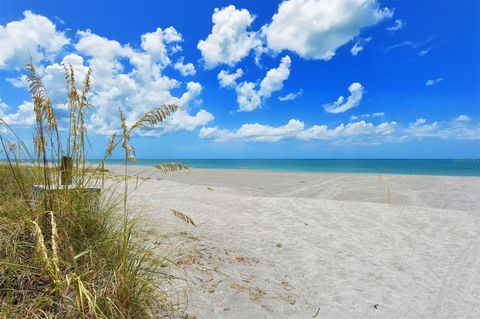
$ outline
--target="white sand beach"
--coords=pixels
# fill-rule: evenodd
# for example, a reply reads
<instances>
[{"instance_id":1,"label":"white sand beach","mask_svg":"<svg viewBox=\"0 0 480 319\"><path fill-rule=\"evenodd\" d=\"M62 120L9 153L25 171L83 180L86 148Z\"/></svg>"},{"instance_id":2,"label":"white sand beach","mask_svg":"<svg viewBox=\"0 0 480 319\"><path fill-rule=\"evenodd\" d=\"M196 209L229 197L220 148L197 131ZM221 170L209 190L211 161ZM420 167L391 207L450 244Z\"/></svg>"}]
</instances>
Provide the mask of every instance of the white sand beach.
<instances>
[{"instance_id":1,"label":"white sand beach","mask_svg":"<svg viewBox=\"0 0 480 319\"><path fill-rule=\"evenodd\" d=\"M183 248L184 256L182 263L191 290L186 311L191 317L202 318L480 318L480 178L400 175L296 173L238 170L195 169L165 175L150 167L129 167L129 174L141 176L131 180L131 206L163 234L161 239ZM197 227L186 224L171 213L170 208L179 210L192 218ZM121 175L123 167L111 165L108 169Z\"/></svg>"}]
</instances>

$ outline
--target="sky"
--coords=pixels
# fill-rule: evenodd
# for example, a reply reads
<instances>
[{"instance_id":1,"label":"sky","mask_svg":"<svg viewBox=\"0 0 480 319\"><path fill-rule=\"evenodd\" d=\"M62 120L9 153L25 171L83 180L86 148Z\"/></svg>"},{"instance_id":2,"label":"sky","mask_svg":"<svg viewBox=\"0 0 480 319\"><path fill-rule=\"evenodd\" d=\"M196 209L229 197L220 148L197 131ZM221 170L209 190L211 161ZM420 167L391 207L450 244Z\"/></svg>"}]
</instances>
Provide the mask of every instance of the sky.
<instances>
[{"instance_id":1,"label":"sky","mask_svg":"<svg viewBox=\"0 0 480 319\"><path fill-rule=\"evenodd\" d=\"M31 140L35 120L26 78L25 65L31 56L45 85L61 125L67 126L66 92L63 65L71 65L75 71L77 83L81 82L89 67L92 71L91 105L87 119L90 142L89 158L97 158L101 156L111 134L120 130L119 108L123 111L130 125L153 107L168 103L178 104L182 108L156 128L139 131L133 139L138 158L480 158L480 1L293 0L277 1L46 1L0 0L0 116L23 138ZM9 135L5 128L0 128L0 134Z\"/></svg>"}]
</instances>

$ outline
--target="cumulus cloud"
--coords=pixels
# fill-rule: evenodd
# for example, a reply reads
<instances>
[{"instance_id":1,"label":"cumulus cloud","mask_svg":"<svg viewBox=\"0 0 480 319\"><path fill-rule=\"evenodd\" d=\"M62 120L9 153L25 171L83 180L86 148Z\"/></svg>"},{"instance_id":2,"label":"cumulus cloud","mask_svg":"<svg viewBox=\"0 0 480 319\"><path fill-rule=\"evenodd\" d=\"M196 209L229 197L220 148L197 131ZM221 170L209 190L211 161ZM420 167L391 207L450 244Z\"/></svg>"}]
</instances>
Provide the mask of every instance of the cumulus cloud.
<instances>
[{"instance_id":1,"label":"cumulus cloud","mask_svg":"<svg viewBox=\"0 0 480 319\"><path fill-rule=\"evenodd\" d=\"M463 115L460 115L456 118L455 119L456 122L467 122L471 120L471 118L469 116L465 115L461 114Z\"/></svg>"},{"instance_id":2,"label":"cumulus cloud","mask_svg":"<svg viewBox=\"0 0 480 319\"><path fill-rule=\"evenodd\" d=\"M341 124L333 128L323 125L314 125L309 128L305 128L304 122L297 119L290 119L287 124L275 127L275 126L264 125L256 123L252 124L243 124L239 129L232 131L216 127L202 128L199 133L199 137L206 139L212 139L216 141L239 140L254 141L273 142L286 139L311 140L363 139L371 137L384 137L394 134L397 124L394 122L386 122L376 125L363 121L345 124Z\"/></svg>"},{"instance_id":3,"label":"cumulus cloud","mask_svg":"<svg viewBox=\"0 0 480 319\"><path fill-rule=\"evenodd\" d=\"M364 48L367 43L371 41L372 38L370 37L366 38L359 38L352 47L350 51L353 56L357 56Z\"/></svg>"},{"instance_id":4,"label":"cumulus cloud","mask_svg":"<svg viewBox=\"0 0 480 319\"><path fill-rule=\"evenodd\" d=\"M236 88L237 98L237 102L239 106L238 111L242 111L247 112L252 111L261 106L261 97L257 91L255 87L255 83L251 82L245 82L240 83Z\"/></svg>"},{"instance_id":5,"label":"cumulus cloud","mask_svg":"<svg viewBox=\"0 0 480 319\"><path fill-rule=\"evenodd\" d=\"M289 77L290 73L291 60L289 56L282 57L279 67L271 69L268 71L264 79L261 81L260 86L259 95L266 98L270 97L272 93L281 90L283 87L283 82Z\"/></svg>"},{"instance_id":6,"label":"cumulus cloud","mask_svg":"<svg viewBox=\"0 0 480 319\"><path fill-rule=\"evenodd\" d=\"M429 123L425 118L419 118L415 120L415 122L409 124L407 128L405 128L404 132L408 137L417 139L428 138L453 139L454 140L480 140L480 125L468 123L470 121L465 121L466 118L462 117L460 121L457 121L458 118L451 122L440 122L436 121Z\"/></svg>"},{"instance_id":7,"label":"cumulus cloud","mask_svg":"<svg viewBox=\"0 0 480 319\"><path fill-rule=\"evenodd\" d=\"M252 124L244 124L239 128L235 130L222 129L217 127L203 127L198 134L200 138L213 140L218 142L234 140L265 142L273 142L287 139L308 141L315 140L320 140L336 142L341 141L346 141L354 143L372 143L376 144L384 142L402 142L406 140L428 138L432 138L464 140L480 140L480 126L457 121L449 122L435 122L429 123L425 118L420 118L404 127L400 126L397 122L383 122L378 125L362 120L345 124L343 123L333 127L322 124L316 124L306 128L304 122L297 119L291 119L285 125L273 126L256 123Z\"/></svg>"},{"instance_id":8,"label":"cumulus cloud","mask_svg":"<svg viewBox=\"0 0 480 319\"><path fill-rule=\"evenodd\" d=\"M196 74L196 70L193 64L192 63L188 63L184 64L184 58L182 57L174 64L174 68L180 72L183 76L195 75Z\"/></svg>"},{"instance_id":9,"label":"cumulus cloud","mask_svg":"<svg viewBox=\"0 0 480 319\"><path fill-rule=\"evenodd\" d=\"M151 129L142 131L141 134L143 136L158 136L166 134L183 130L186 131L192 131L198 127L206 125L214 119L213 115L207 111L203 109L199 111L194 115L190 115L186 110L180 109L174 113L168 118L164 121L160 127L156 129Z\"/></svg>"},{"instance_id":10,"label":"cumulus cloud","mask_svg":"<svg viewBox=\"0 0 480 319\"><path fill-rule=\"evenodd\" d=\"M435 79L427 80L425 84L427 86L432 86L441 82L445 79L442 78L437 78Z\"/></svg>"},{"instance_id":11,"label":"cumulus cloud","mask_svg":"<svg viewBox=\"0 0 480 319\"><path fill-rule=\"evenodd\" d=\"M296 92L292 92L287 94L284 96L280 96L278 97L279 101L287 101L294 100L299 97L303 94L303 90L301 89Z\"/></svg>"},{"instance_id":12,"label":"cumulus cloud","mask_svg":"<svg viewBox=\"0 0 480 319\"><path fill-rule=\"evenodd\" d=\"M355 82L350 85L348 89L350 93L350 95L346 100L343 95L339 97L336 102L325 104L323 106L327 113L342 113L346 111L359 105L363 96L364 88L360 83Z\"/></svg>"},{"instance_id":13,"label":"cumulus cloud","mask_svg":"<svg viewBox=\"0 0 480 319\"><path fill-rule=\"evenodd\" d=\"M161 28L157 28L155 32L146 33L141 36L141 46L145 52L149 53L151 57L155 59L160 62L164 66L170 64L169 54L167 45L182 42L182 38L181 34L176 31L174 27L169 27L164 30ZM175 52L178 50L178 46L174 45L169 48Z\"/></svg>"},{"instance_id":14,"label":"cumulus cloud","mask_svg":"<svg viewBox=\"0 0 480 319\"><path fill-rule=\"evenodd\" d=\"M234 73L230 73L224 70L220 71L217 77L219 81L221 87L227 88L230 87L235 87L237 83L236 84L236 80L242 76L243 76L243 70L239 67Z\"/></svg>"},{"instance_id":15,"label":"cumulus cloud","mask_svg":"<svg viewBox=\"0 0 480 319\"><path fill-rule=\"evenodd\" d=\"M32 126L35 122L35 114L33 110L33 103L29 101L25 101L19 105L17 111L14 113L6 114L2 114L3 112L0 107L0 116L8 125L25 126ZM6 106L6 104L3 105Z\"/></svg>"},{"instance_id":16,"label":"cumulus cloud","mask_svg":"<svg viewBox=\"0 0 480 319\"><path fill-rule=\"evenodd\" d=\"M24 69L25 64L29 62L29 54L36 65L45 60L52 61L56 55L69 41L62 32L57 31L56 27L50 20L43 16L34 14L30 11L23 11L24 18L22 20L10 22L4 26L0 25L0 43L3 43L0 47L0 69L12 69L19 70Z\"/></svg>"},{"instance_id":17,"label":"cumulus cloud","mask_svg":"<svg viewBox=\"0 0 480 319\"><path fill-rule=\"evenodd\" d=\"M306 140L310 140L314 139L319 140L342 139L355 140L368 138L367 140L374 138L380 139L381 138L393 134L395 131L397 124L396 122L384 122L376 126L369 122L362 121L345 124L343 123L332 129L328 129L328 127L324 125L316 125L306 130L299 135L299 139Z\"/></svg>"},{"instance_id":18,"label":"cumulus cloud","mask_svg":"<svg viewBox=\"0 0 480 319\"><path fill-rule=\"evenodd\" d=\"M0 97L0 118L8 108L8 106L5 102L4 103Z\"/></svg>"},{"instance_id":19,"label":"cumulus cloud","mask_svg":"<svg viewBox=\"0 0 480 319\"><path fill-rule=\"evenodd\" d=\"M75 79L76 83L81 83L86 75L89 66L84 65L84 58L76 54L72 53L64 56L61 62L48 65L45 68L42 75L42 80L47 90L49 97L53 104L62 109L67 108L67 106L63 104L66 100L67 92L65 81L65 71L64 66L70 67L71 66L75 74Z\"/></svg>"},{"instance_id":20,"label":"cumulus cloud","mask_svg":"<svg viewBox=\"0 0 480 319\"><path fill-rule=\"evenodd\" d=\"M248 9L236 9L235 6L231 5L222 9L216 8L212 16L213 27L211 32L205 40L200 40L197 47L201 52L206 68L211 69L220 64L226 64L232 66L241 60L249 54L250 50L254 48L260 44L255 32L249 32L248 29L254 20L255 17L249 13Z\"/></svg>"},{"instance_id":21,"label":"cumulus cloud","mask_svg":"<svg viewBox=\"0 0 480 319\"><path fill-rule=\"evenodd\" d=\"M242 139L252 141L268 141L272 142L291 137L300 132L304 129L304 123L295 119L291 119L287 124L277 127L269 126L256 123L252 124L244 124L237 130L233 132L226 130L221 130L215 127L213 128L202 128L199 133L200 138L205 138L214 139L218 141L222 141L232 139Z\"/></svg>"},{"instance_id":22,"label":"cumulus cloud","mask_svg":"<svg viewBox=\"0 0 480 319\"><path fill-rule=\"evenodd\" d=\"M368 118L377 117L381 117L385 116L385 113L383 112L375 112L373 113L357 115L351 115L350 118L352 120L356 120L360 118Z\"/></svg>"},{"instance_id":23,"label":"cumulus cloud","mask_svg":"<svg viewBox=\"0 0 480 319\"><path fill-rule=\"evenodd\" d=\"M67 93L65 88L64 65L71 65L75 73L75 81L80 84L90 66L92 70L90 100L92 105L87 116L87 129L98 134L110 134L119 127L118 108L122 109L129 125L134 122L146 112L162 104L175 103L183 107L155 130L144 130L139 133L145 135L155 135L182 130L190 131L199 126L203 126L213 120L213 115L207 111L198 107L201 101L202 84L192 81L184 83L163 74L164 69L168 67L178 68L182 74L193 74L194 69L193 65L183 63L183 58L177 59L181 66L172 63L172 56L181 50L182 35L172 27L160 28L140 35L140 46L136 47L93 33L89 30L77 31L77 39L68 54L58 63L49 63L38 69L40 75L62 125L62 116L67 116L65 101ZM10 114L3 113L2 117L13 125L33 125L34 117L31 103L26 102L18 107L17 111ZM25 87L23 77L10 79L10 84L21 88ZM45 17L41 17L41 21L48 21L47 25L51 24L55 30L53 23ZM11 28L12 22L6 26ZM173 94L174 89L179 94Z\"/></svg>"},{"instance_id":24,"label":"cumulus cloud","mask_svg":"<svg viewBox=\"0 0 480 319\"><path fill-rule=\"evenodd\" d=\"M386 28L387 31L392 32L394 32L403 29L406 25L407 24L405 20L399 19L397 19L393 22L395 23L391 26Z\"/></svg>"},{"instance_id":25,"label":"cumulus cloud","mask_svg":"<svg viewBox=\"0 0 480 319\"><path fill-rule=\"evenodd\" d=\"M195 115L190 115L187 111L192 101L197 101L202 89L201 83L191 81L185 84L186 91L178 97L172 95L172 90L182 87L182 83L163 74L164 69L172 64L170 56L179 50L178 46L183 37L172 26L165 29L159 28L154 31L141 35L141 49L135 49L127 45L123 45L116 41L104 38L94 34L89 31L79 33L80 39L75 48L88 57L88 64L93 70L92 86L93 95L90 100L96 108L90 119L90 128L105 134L111 133L118 125L118 118L111 116L112 106L122 107L126 115L127 122L131 124L137 120L140 116L154 107L168 103L175 103L185 108L176 116L176 121L171 120L163 123L155 130L146 130L141 132L142 135L157 135L183 129L190 130L193 126L204 125L214 117L205 110L201 110ZM191 74L194 70L193 66L184 65L180 58L181 68L177 63L177 67L186 74ZM127 59L133 68L130 72L125 72L121 59ZM180 118L188 122L190 126L182 126L178 123ZM103 50L95 51L90 48L101 44Z\"/></svg>"},{"instance_id":26,"label":"cumulus cloud","mask_svg":"<svg viewBox=\"0 0 480 319\"><path fill-rule=\"evenodd\" d=\"M349 42L359 34L362 28L372 26L383 20L393 16L393 11L387 8L380 8L376 0L354 0L334 1L312 0L289 0L281 3L270 24L263 27L262 32L266 39L269 48L277 52L284 50L290 50L307 59L329 60L334 56L337 49Z\"/></svg>"},{"instance_id":27,"label":"cumulus cloud","mask_svg":"<svg viewBox=\"0 0 480 319\"><path fill-rule=\"evenodd\" d=\"M28 88L27 76L24 74L21 75L17 77L6 78L6 81L16 88Z\"/></svg>"},{"instance_id":28,"label":"cumulus cloud","mask_svg":"<svg viewBox=\"0 0 480 319\"><path fill-rule=\"evenodd\" d=\"M409 124L409 127L404 131L407 133L412 136L417 137L433 137L438 135L439 122L434 122L430 124L428 124L426 119L422 118L418 118L414 122Z\"/></svg>"},{"instance_id":29,"label":"cumulus cloud","mask_svg":"<svg viewBox=\"0 0 480 319\"><path fill-rule=\"evenodd\" d=\"M284 56L281 61L278 67L270 69L260 83L257 89L257 83L245 81L237 84L236 80L243 75L243 71L241 69L237 69L235 73L229 73L225 71L221 71L218 75L220 86L235 89L237 96L237 102L239 106L238 111L252 111L260 107L262 103L262 100L269 98L273 93L282 89L284 81L289 78L290 72L291 60L289 56Z\"/></svg>"}]
</instances>

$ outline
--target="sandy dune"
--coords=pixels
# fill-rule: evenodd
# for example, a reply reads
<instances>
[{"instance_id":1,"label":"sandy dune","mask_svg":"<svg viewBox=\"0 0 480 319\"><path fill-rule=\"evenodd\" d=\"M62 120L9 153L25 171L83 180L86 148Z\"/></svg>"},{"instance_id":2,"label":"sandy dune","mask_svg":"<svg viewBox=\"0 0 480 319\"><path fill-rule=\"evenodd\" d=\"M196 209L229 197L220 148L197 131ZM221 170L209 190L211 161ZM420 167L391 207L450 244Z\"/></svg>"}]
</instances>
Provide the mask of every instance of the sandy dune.
<instances>
[{"instance_id":1,"label":"sandy dune","mask_svg":"<svg viewBox=\"0 0 480 319\"><path fill-rule=\"evenodd\" d=\"M167 234L172 242L181 242L188 259L184 263L192 290L187 312L200 318L480 318L480 198L480 177L439 177L396 175L342 174L291 173L220 170L194 170L167 175L133 166L129 174L141 174L143 179L132 196L132 204ZM170 213L169 208L175 208L189 215L196 222L197 227L186 225ZM120 172L119 167L111 166L111 170ZM387 204L389 190L392 205Z\"/></svg>"}]
</instances>

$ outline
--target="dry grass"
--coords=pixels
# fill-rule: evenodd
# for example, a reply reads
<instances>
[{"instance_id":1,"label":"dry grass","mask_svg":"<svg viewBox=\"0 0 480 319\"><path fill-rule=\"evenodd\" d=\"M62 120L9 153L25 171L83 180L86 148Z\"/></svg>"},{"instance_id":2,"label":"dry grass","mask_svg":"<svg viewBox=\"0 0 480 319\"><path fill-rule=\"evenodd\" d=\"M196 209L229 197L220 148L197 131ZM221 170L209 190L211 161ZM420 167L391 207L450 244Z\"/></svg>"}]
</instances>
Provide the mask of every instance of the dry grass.
<instances>
[{"instance_id":1,"label":"dry grass","mask_svg":"<svg viewBox=\"0 0 480 319\"><path fill-rule=\"evenodd\" d=\"M122 131L111 136L103 160L97 165L89 165L86 161L86 151L87 131L85 123L86 113L90 105L88 101L91 71L87 72L80 90L76 87L74 70L71 66L65 69L70 117L67 137L62 140L54 110L39 76L31 63L27 67L36 120L33 148L29 148L0 117L0 125L7 129L15 139L10 141L0 134L0 148L7 163L0 165L0 265L0 318L141 318L174 317L178 311L178 300L172 299L169 291L171 276L166 273L165 258L152 253L152 247L139 234L137 225L127 211L128 191L128 161L135 162L135 149L130 143L135 130L158 124L178 108L173 105L161 106L146 114L132 127L128 127L121 111ZM110 189L103 189L104 163L112 154L115 149L121 146L125 153L125 174L122 180L124 191L122 198L117 198ZM62 187L58 165L64 155L73 159L72 177L74 186ZM31 202L31 188L35 183L57 191L46 191L37 202ZM183 164L169 163L160 168L165 171L184 169ZM88 190L92 188L102 188L100 197L95 199Z\"/></svg>"},{"instance_id":2,"label":"dry grass","mask_svg":"<svg viewBox=\"0 0 480 319\"><path fill-rule=\"evenodd\" d=\"M184 222L193 226L197 226L196 225L192 219L188 216L180 211L179 211L175 209L170 209L175 216L180 219L184 221Z\"/></svg>"}]
</instances>

